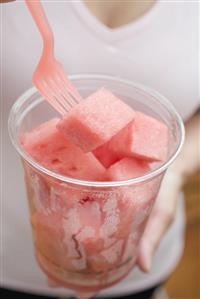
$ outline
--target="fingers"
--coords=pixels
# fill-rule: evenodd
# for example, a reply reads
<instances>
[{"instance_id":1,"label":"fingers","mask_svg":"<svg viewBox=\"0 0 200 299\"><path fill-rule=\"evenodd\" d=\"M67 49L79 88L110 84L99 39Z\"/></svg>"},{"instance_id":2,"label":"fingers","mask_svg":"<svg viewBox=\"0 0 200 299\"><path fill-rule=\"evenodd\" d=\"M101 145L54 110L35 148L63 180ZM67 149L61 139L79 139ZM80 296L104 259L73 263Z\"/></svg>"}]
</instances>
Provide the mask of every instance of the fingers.
<instances>
[{"instance_id":1,"label":"fingers","mask_svg":"<svg viewBox=\"0 0 200 299\"><path fill-rule=\"evenodd\" d=\"M138 264L142 271L148 272L150 270L154 253L156 250L163 236L173 221L174 217L174 211L157 210L153 210L151 215L149 219L143 236L141 242L139 254L138 259Z\"/></svg>"},{"instance_id":2,"label":"fingers","mask_svg":"<svg viewBox=\"0 0 200 299\"><path fill-rule=\"evenodd\" d=\"M138 258L138 264L141 269L146 272L150 270L152 262L153 256L162 238L166 232L173 221L175 216L176 212L177 201L179 197L180 187L181 185L179 179L171 173L167 173L163 181L160 191L153 208L149 218L141 241L139 253Z\"/></svg>"}]
</instances>

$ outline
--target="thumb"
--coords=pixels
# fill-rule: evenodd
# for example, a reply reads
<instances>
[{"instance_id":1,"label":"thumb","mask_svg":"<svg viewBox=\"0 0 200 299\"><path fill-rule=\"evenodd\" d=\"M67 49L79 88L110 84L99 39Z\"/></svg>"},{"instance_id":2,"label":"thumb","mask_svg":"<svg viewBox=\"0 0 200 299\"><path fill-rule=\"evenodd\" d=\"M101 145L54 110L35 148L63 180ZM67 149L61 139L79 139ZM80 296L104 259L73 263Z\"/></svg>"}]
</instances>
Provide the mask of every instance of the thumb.
<instances>
[{"instance_id":1,"label":"thumb","mask_svg":"<svg viewBox=\"0 0 200 299\"><path fill-rule=\"evenodd\" d=\"M139 253L137 262L142 271L146 272L150 271L151 266L154 253L160 242L162 237L167 230L173 219L173 213L169 213L165 211L155 209L154 211L153 209L149 219L144 233L141 241Z\"/></svg>"},{"instance_id":2,"label":"thumb","mask_svg":"<svg viewBox=\"0 0 200 299\"><path fill-rule=\"evenodd\" d=\"M138 265L143 271L147 272L150 270L154 253L160 242L163 236L168 229L170 225L173 221L175 216L177 204L178 195L181 189L181 179L175 174L171 171L168 170L165 176L163 181L157 198L149 218L141 241L139 253L138 258Z\"/></svg>"}]
</instances>

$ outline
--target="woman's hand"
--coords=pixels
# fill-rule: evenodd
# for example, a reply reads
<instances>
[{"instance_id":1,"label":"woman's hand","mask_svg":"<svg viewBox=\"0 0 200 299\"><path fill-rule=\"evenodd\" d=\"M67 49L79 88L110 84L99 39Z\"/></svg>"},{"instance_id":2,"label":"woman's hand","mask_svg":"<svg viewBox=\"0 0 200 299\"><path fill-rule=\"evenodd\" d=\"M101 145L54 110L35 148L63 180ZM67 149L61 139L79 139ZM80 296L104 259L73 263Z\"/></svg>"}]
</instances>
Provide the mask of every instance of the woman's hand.
<instances>
[{"instance_id":1,"label":"woman's hand","mask_svg":"<svg viewBox=\"0 0 200 299\"><path fill-rule=\"evenodd\" d=\"M168 170L165 175L162 183L161 188L151 213L141 241L141 245L138 258L138 264L141 269L146 272L150 271L153 256L162 238L172 222L176 214L176 207L180 192L184 184L190 176L200 169L200 110L198 110L194 116L186 123L186 139L181 153L177 159Z\"/></svg>"},{"instance_id":2,"label":"woman's hand","mask_svg":"<svg viewBox=\"0 0 200 299\"><path fill-rule=\"evenodd\" d=\"M141 243L138 259L138 264L141 269L146 272L150 270L154 254L162 238L175 218L176 212L177 203L182 186L182 181L181 177L177 175L175 171L169 168L164 178L157 198L149 218L142 238Z\"/></svg>"}]
</instances>

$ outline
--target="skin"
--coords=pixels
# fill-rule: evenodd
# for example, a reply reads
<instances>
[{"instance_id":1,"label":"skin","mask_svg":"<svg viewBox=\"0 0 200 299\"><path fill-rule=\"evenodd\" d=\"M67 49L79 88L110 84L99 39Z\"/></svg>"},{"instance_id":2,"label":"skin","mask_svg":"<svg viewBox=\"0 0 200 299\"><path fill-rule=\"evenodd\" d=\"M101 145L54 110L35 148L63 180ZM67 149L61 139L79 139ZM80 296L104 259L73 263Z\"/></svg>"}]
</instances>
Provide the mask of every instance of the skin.
<instances>
[{"instance_id":1,"label":"skin","mask_svg":"<svg viewBox=\"0 0 200 299\"><path fill-rule=\"evenodd\" d=\"M165 176L158 196L149 219L142 239L140 251L138 259L138 264L142 270L147 272L150 270L154 254L162 238L174 220L176 213L177 202L179 198L179 195L182 190L184 185L192 175L200 169L200 109L196 114L189 119L185 125L186 133L186 139L181 153L176 160L168 170Z\"/></svg>"},{"instance_id":2,"label":"skin","mask_svg":"<svg viewBox=\"0 0 200 299\"><path fill-rule=\"evenodd\" d=\"M151 267L153 257L158 246L162 238L174 220L176 213L177 202L184 185L190 176L200 169L200 109L189 119L185 125L186 129L186 139L181 153L172 166L170 166L165 176L158 196L149 219L142 239L138 260L138 265L143 271L148 272ZM100 0L85 0L86 5L93 15L108 27L113 29L127 24L135 20L153 7L156 1L156 0L143 1L113 0L108 1ZM8 1L0 0L0 3L11 2L12 0Z\"/></svg>"},{"instance_id":3,"label":"skin","mask_svg":"<svg viewBox=\"0 0 200 299\"><path fill-rule=\"evenodd\" d=\"M0 3L5 3L15 1L13 0L0 0Z\"/></svg>"},{"instance_id":4,"label":"skin","mask_svg":"<svg viewBox=\"0 0 200 299\"><path fill-rule=\"evenodd\" d=\"M90 1L92 0L85 0L84 2L93 15L108 27L112 29L125 25L133 21L144 14L155 4L156 0L141 1L135 0L137 1L129 0L96 0Z\"/></svg>"}]
</instances>

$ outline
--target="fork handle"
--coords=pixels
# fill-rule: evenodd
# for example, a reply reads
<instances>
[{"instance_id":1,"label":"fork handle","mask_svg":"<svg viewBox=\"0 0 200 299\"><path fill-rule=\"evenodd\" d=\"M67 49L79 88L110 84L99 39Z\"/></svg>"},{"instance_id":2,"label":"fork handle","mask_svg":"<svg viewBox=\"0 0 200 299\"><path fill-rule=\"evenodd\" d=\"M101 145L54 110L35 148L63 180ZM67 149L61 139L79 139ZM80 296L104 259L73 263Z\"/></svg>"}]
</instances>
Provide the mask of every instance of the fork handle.
<instances>
[{"instance_id":1,"label":"fork handle","mask_svg":"<svg viewBox=\"0 0 200 299\"><path fill-rule=\"evenodd\" d=\"M54 40L53 33L48 20L45 13L41 3L39 0L35 1L31 0L25 0L25 2L37 26L41 34L43 41L43 52L44 50L45 54L49 54L51 52L53 55L54 47Z\"/></svg>"}]
</instances>

